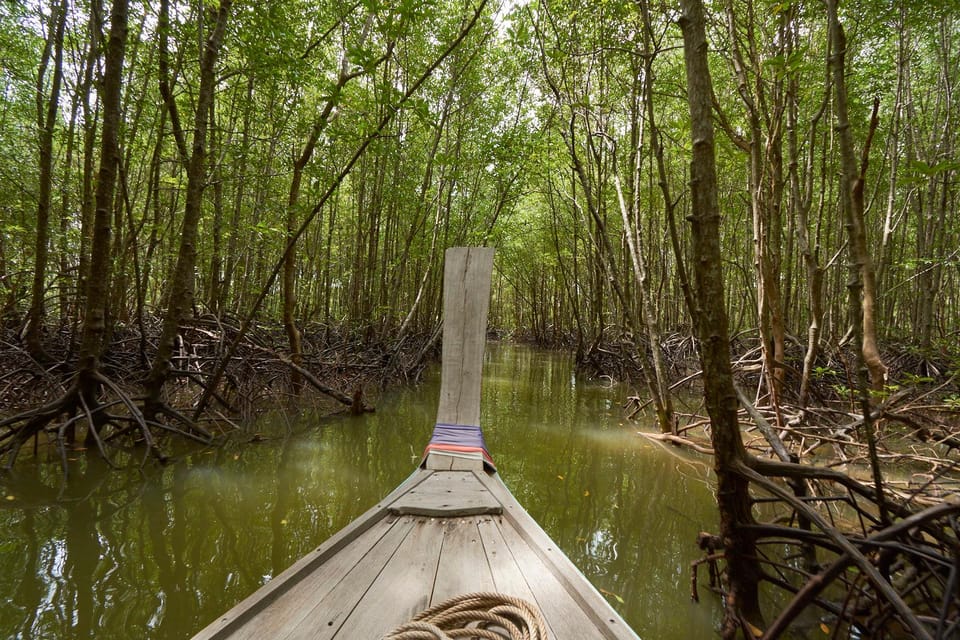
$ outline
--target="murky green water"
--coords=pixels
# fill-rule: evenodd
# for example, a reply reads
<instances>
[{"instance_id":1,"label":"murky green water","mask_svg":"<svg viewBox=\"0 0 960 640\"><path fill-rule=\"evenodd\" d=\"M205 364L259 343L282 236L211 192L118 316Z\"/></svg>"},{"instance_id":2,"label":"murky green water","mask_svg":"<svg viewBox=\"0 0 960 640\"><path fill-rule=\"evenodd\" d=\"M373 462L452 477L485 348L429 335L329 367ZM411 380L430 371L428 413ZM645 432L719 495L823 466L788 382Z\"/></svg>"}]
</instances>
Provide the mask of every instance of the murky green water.
<instances>
[{"instance_id":1,"label":"murky green water","mask_svg":"<svg viewBox=\"0 0 960 640\"><path fill-rule=\"evenodd\" d=\"M187 638L369 507L411 473L431 433L440 378L434 374L421 386L380 397L376 415L290 423L280 418L260 428L265 441L191 454L162 469L149 467L144 471L110 471L93 456L72 461L72 480L63 487L58 464L20 464L16 477L0 478L3 496L0 520L0 638ZM570 358L524 348L490 345L485 366L482 415L487 441L505 481L520 501L643 638L665 640L711 637L719 614L718 604L708 593L700 605L689 602L689 563L699 554L693 541L701 528L714 528L715 512L706 462L668 451L636 435L636 426L622 425L619 403L625 391L580 381L572 375Z\"/></svg>"}]
</instances>

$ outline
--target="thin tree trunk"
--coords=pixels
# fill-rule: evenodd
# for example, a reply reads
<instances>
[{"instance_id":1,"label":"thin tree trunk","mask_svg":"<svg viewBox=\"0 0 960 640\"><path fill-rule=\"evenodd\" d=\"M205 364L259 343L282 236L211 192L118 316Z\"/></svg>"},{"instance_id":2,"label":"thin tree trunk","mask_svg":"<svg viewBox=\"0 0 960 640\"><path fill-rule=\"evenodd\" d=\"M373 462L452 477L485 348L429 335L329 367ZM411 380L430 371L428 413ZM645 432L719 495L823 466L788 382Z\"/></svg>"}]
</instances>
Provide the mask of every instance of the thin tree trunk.
<instances>
[{"instance_id":1,"label":"thin tree trunk","mask_svg":"<svg viewBox=\"0 0 960 640\"><path fill-rule=\"evenodd\" d=\"M367 149L382 133L393 120L397 112L420 88L441 64L463 41L470 33L479 20L487 4L487 0L481 0L457 35L409 87L391 108L386 111L373 129L362 141L344 166L321 196L316 204L306 215L294 235L287 243L284 253L269 274L266 285L259 292L233 341L221 359L195 409L194 416L198 416L205 408L225 371L226 365L249 330L251 323L276 279L280 274L287 255L293 251L297 242L329 200L339 191L339 187L351 172L356 164L364 155ZM330 219L333 225L333 215Z\"/></svg>"},{"instance_id":2,"label":"thin tree trunk","mask_svg":"<svg viewBox=\"0 0 960 640\"><path fill-rule=\"evenodd\" d=\"M862 431L867 442L881 522L887 524L889 519L884 498L883 484L873 427L870 395L867 386L867 371L874 388L883 387L887 370L879 356L874 323L875 290L874 271L866 243L863 203L864 179L871 138L876 129L879 98L875 100L869 135L862 152L861 168L857 168L849 122L845 74L846 38L837 14L837 0L827 0L828 25L830 30L831 56L835 101L835 115L840 147L842 180L841 202L849 243L850 274L848 283L849 307L857 353L857 384L863 418Z\"/></svg>"},{"instance_id":3,"label":"thin tree trunk","mask_svg":"<svg viewBox=\"0 0 960 640\"><path fill-rule=\"evenodd\" d=\"M211 252L208 285L205 298L208 309L217 317L220 313L220 288L222 280L222 268L223 258L222 239L223 235L224 185L223 150L225 146L229 147L231 143L230 137L224 142L222 133L218 132L217 116L215 105L211 103L209 116L211 133L210 140L211 149L214 154L220 156L214 167L212 180L214 189L213 208L213 219L211 233Z\"/></svg>"},{"instance_id":4,"label":"thin tree trunk","mask_svg":"<svg viewBox=\"0 0 960 640\"><path fill-rule=\"evenodd\" d=\"M85 299L90 268L92 238L94 234L95 202L95 153L97 125L97 110L91 108L91 88L93 84L93 75L100 53L100 41L102 34L102 6L100 0L93 0L90 4L90 13L88 25L89 39L89 48L84 65L83 78L78 91L81 95L82 104L84 139L83 148L82 193L80 224L80 243L76 284L76 299L75 306L78 311L86 307ZM71 347L76 336L73 331Z\"/></svg>"},{"instance_id":5,"label":"thin tree trunk","mask_svg":"<svg viewBox=\"0 0 960 640\"><path fill-rule=\"evenodd\" d=\"M670 433L675 431L673 411L669 382L666 376L657 311L653 301L653 296L650 285L647 263L639 230L631 222L631 211L625 201L619 177L615 171L613 177L622 217L635 279L640 298L641 316L645 326L650 352L650 362L654 371L647 372L648 384L656 389L652 397L657 416L658 425L662 433ZM632 209L634 213L637 208L637 196L634 194ZM638 349L643 349L643 345L638 345Z\"/></svg>"},{"instance_id":6,"label":"thin tree trunk","mask_svg":"<svg viewBox=\"0 0 960 640\"><path fill-rule=\"evenodd\" d=\"M85 298L85 308L79 355L77 384L81 395L89 406L95 406L100 383L98 379L101 353L103 349L103 337L106 331L106 308L108 304L113 261L111 256L112 236L112 215L119 161L118 134L121 110L121 85L126 42L128 9L127 0L114 0L111 11L110 26L100 92L103 114L101 130L100 165L96 187L90 269L90 273L97 276L88 278Z\"/></svg>"},{"instance_id":7,"label":"thin tree trunk","mask_svg":"<svg viewBox=\"0 0 960 640\"><path fill-rule=\"evenodd\" d=\"M718 201L712 106L713 89L708 66L704 14L701 0L681 0L682 15L679 21L683 34L688 99L690 107L692 147L691 176L692 212L691 216L697 308L690 311L697 317L707 410L711 419L711 430L717 486L716 494L720 516L720 533L727 563L727 584L722 637L732 640L745 622L761 628L758 585L760 573L754 536L743 526L753 524L748 480L735 471L745 456L737 415L738 405L732 377L719 230L720 217Z\"/></svg>"},{"instance_id":8,"label":"thin tree trunk","mask_svg":"<svg viewBox=\"0 0 960 640\"><path fill-rule=\"evenodd\" d=\"M820 351L820 340L824 316L823 301L823 284L824 272L815 243L811 240L809 214L813 200L814 170L815 152L819 123L829 103L830 75L826 73L824 98L820 108L810 120L805 147L806 157L801 177L801 166L799 135L800 80L797 73L792 73L788 81L787 97L788 141L788 176L790 188L789 207L792 216L796 218L795 227L799 252L802 259L806 275L808 312L807 344L803 362L798 402L801 409L806 408L815 364ZM792 55L795 47L797 27L795 23L788 28L787 45L787 55Z\"/></svg>"},{"instance_id":9,"label":"thin tree trunk","mask_svg":"<svg viewBox=\"0 0 960 640\"><path fill-rule=\"evenodd\" d=\"M144 265L142 276L142 288L146 294L150 282L155 260L153 258L160 243L161 215L161 178L163 153L163 133L166 123L166 112L161 110L156 127L157 135L151 155L150 167L148 173L148 192L146 202L144 206L144 220L151 219L150 229L145 250ZM141 349L145 354L146 336L141 336Z\"/></svg>"},{"instance_id":10,"label":"thin tree trunk","mask_svg":"<svg viewBox=\"0 0 960 640\"><path fill-rule=\"evenodd\" d=\"M147 381L146 415L155 414L162 404L162 390L172 368L171 362L175 342L181 323L191 308L194 299L195 277L194 273L197 257L197 237L202 207L202 198L206 180L207 131L210 107L213 101L216 82L215 69L232 1L221 0L215 19L215 25L205 43L201 57L200 79L195 111L192 149L187 166L187 184L184 215L177 261L170 283L161 336L158 343L157 353ZM175 122L173 109L170 122ZM181 136L176 134L179 146Z\"/></svg>"},{"instance_id":11,"label":"thin tree trunk","mask_svg":"<svg viewBox=\"0 0 960 640\"><path fill-rule=\"evenodd\" d=\"M586 195L587 209L596 227L596 243L599 264L623 309L628 326L633 336L637 336L641 333L630 307L630 301L620 282L614 251L609 238L605 217L601 212L597 200L590 195L590 179L575 146L574 129L575 115L571 115L569 128L564 135L576 174ZM642 373L655 407L661 432L668 433L673 430L673 421L672 410L667 409L668 403L661 394L662 387L658 383L655 366L643 348L637 345L636 353L642 365ZM614 179L621 209L626 209L618 179L615 175ZM659 350L659 341L649 346L654 350ZM624 213L625 217L629 220L629 213ZM555 96L559 99L559 93L555 92ZM641 279L639 271L636 278Z\"/></svg>"},{"instance_id":12,"label":"thin tree trunk","mask_svg":"<svg viewBox=\"0 0 960 640\"><path fill-rule=\"evenodd\" d=\"M917 326L920 348L924 355L929 353L933 342L937 304L942 285L942 277L945 254L945 246L949 244L946 222L948 216L954 213L951 203L957 169L952 168L957 130L953 96L957 81L958 69L952 49L952 37L954 22L940 24L940 49L936 52L939 66L937 99L943 120L936 125L941 129L931 162L934 170L929 179L927 206L929 213L925 222L924 245L918 253L920 258L919 267L920 308Z\"/></svg>"},{"instance_id":13,"label":"thin tree trunk","mask_svg":"<svg viewBox=\"0 0 960 640\"><path fill-rule=\"evenodd\" d=\"M779 424L781 420L779 402L784 375L785 333L784 307L780 282L781 268L783 169L782 153L783 83L775 73L773 78L765 78L754 38L754 7L748 3L746 24L741 30L732 4L727 2L727 28L731 44L731 59L738 82L738 91L745 108L750 134L746 140L728 128L729 135L739 147L748 153L750 208L753 226L754 264L757 281L757 321L763 357L765 378L770 396L770 405L774 407ZM749 56L744 58L740 40L740 31L746 31L745 43ZM784 45L781 32L778 45Z\"/></svg>"},{"instance_id":14,"label":"thin tree trunk","mask_svg":"<svg viewBox=\"0 0 960 640\"><path fill-rule=\"evenodd\" d=\"M294 237L298 227L298 217L297 213L303 173L313 154L321 135L330 121L343 89L351 79L361 76L364 71L351 71L348 59L345 52L341 59L338 79L320 114L315 121L302 151L294 163L292 177L287 199L286 236L288 242L295 241ZM297 302L296 287L296 251L287 253L284 261L282 279L282 320L287 336L290 349L290 359L298 367L302 367L302 337L295 316ZM294 392L298 393L302 388L304 381L295 367L291 374L291 382ZM373 19L368 17L363 29L358 46L362 47ZM392 50L392 43L385 55L379 59L384 60Z\"/></svg>"},{"instance_id":15,"label":"thin tree trunk","mask_svg":"<svg viewBox=\"0 0 960 640\"><path fill-rule=\"evenodd\" d=\"M71 257L68 240L69 228L77 222L71 214L71 204L74 158L77 141L77 127L81 96L80 92L74 91L71 103L70 118L68 126L65 156L63 164L64 168L64 175L60 187L60 217L58 247L59 275L60 282L58 294L58 300L59 318L61 325L65 326L69 322L72 301L68 285L69 279Z\"/></svg>"},{"instance_id":16,"label":"thin tree trunk","mask_svg":"<svg viewBox=\"0 0 960 640\"><path fill-rule=\"evenodd\" d=\"M897 204L897 189L901 156L901 134L906 91L909 80L909 31L905 25L907 7L901 3L899 9L897 34L896 85L894 102L892 110L892 120L888 145L890 163L887 202L877 263L877 283L883 288L887 281L887 268L889 263L890 241L894 230ZM889 300L885 306L891 307Z\"/></svg>"},{"instance_id":17,"label":"thin tree trunk","mask_svg":"<svg viewBox=\"0 0 960 640\"><path fill-rule=\"evenodd\" d=\"M583 192L588 217L585 224L594 226L593 236L599 274L595 287L595 296L602 290L604 280L608 281L621 307L636 348L635 352L641 363L643 376L655 407L660 430L668 434L673 428L673 414L660 351L659 329L646 275L646 268L640 244L639 230L632 222L636 208L636 195L627 204L616 166L616 150L613 144L594 146L594 139L612 140L604 129L605 123L600 115L595 130L589 130L588 116L571 107L567 125L561 132L570 157L575 178ZM640 310L645 325L642 331L638 324L629 293L621 284L621 271L607 230L606 215L600 185L604 184L608 173L613 181L633 269L633 278L639 288L641 301ZM556 78L549 72L543 34L538 28L537 35L540 45L541 68L556 102L562 106L575 103L565 75ZM577 149L576 126L578 118L583 119L589 152L586 162ZM653 354L653 360L638 341L640 334L646 332ZM602 335L603 309L599 305L595 309L595 324L599 327L598 338ZM630 149L631 166L636 166L637 149ZM592 165L596 167L595 174L590 171ZM631 175L632 185L636 176Z\"/></svg>"},{"instance_id":18,"label":"thin tree trunk","mask_svg":"<svg viewBox=\"0 0 960 640\"><path fill-rule=\"evenodd\" d=\"M49 252L49 223L53 188L53 151L54 131L57 127L59 101L62 78L64 33L69 0L64 0L51 8L49 34L38 71L36 100L39 141L39 184L34 265L30 307L25 338L27 350L34 359L45 364L51 360L42 343L41 335L45 314L46 281ZM52 50L53 65L49 96L44 101L44 87Z\"/></svg>"},{"instance_id":19,"label":"thin tree trunk","mask_svg":"<svg viewBox=\"0 0 960 640\"><path fill-rule=\"evenodd\" d=\"M649 131L649 144L657 164L657 182L663 197L664 207L669 228L677 275L684 300L688 309L694 308L694 299L685 264L685 257L681 247L676 221L676 203L671 193L661 134L657 122L654 106L653 81L653 63L657 53L652 47L652 41L654 34L649 9L649 3L645 0L635 0L640 7L644 26L643 46L644 50L644 69L643 73L644 83L643 95ZM692 333L696 334L696 328Z\"/></svg>"},{"instance_id":20,"label":"thin tree trunk","mask_svg":"<svg viewBox=\"0 0 960 640\"><path fill-rule=\"evenodd\" d=\"M246 194L248 157L251 144L250 129L253 109L248 104L252 103L254 83L252 75L247 80L245 97L248 107L244 112L239 145L240 149L235 172L237 179L226 250L225 265L222 282L219 291L220 297L217 304L217 309L221 311L226 310L231 291L234 272L239 261L238 248L240 232L240 222L243 204Z\"/></svg>"},{"instance_id":21,"label":"thin tree trunk","mask_svg":"<svg viewBox=\"0 0 960 640\"><path fill-rule=\"evenodd\" d=\"M830 19L834 84L836 125L840 150L842 179L841 202L849 240L849 249L852 268L850 290L851 300L859 310L854 316L854 323L862 326L862 344L860 348L864 363L869 372L871 385L874 390L882 390L886 380L887 369L882 360L879 352L875 319L876 297L876 280L874 266L868 249L864 216L864 186L870 142L877 125L877 112L879 97L875 103L869 134L861 155L861 166L858 168L848 116L847 95L844 75L846 50L846 38L837 18L837 0L828 0L828 14Z\"/></svg>"}]
</instances>

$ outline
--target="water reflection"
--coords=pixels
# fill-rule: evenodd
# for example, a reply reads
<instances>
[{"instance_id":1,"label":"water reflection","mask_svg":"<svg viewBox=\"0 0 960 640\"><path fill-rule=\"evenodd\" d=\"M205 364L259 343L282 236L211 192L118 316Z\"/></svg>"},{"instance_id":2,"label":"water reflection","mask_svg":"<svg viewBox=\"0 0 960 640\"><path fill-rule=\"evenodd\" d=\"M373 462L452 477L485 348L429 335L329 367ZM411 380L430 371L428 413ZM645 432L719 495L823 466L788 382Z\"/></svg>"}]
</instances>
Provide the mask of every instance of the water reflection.
<instances>
[{"instance_id":1,"label":"water reflection","mask_svg":"<svg viewBox=\"0 0 960 640\"><path fill-rule=\"evenodd\" d=\"M259 426L263 441L186 454L164 468L113 472L92 456L71 461L71 479L64 487L56 460L21 465L16 478L3 478L0 520L0 591L8 596L0 603L0 638L186 638L366 510L410 473L430 435L438 396L437 374L418 388L380 397L377 414L317 421L308 415L292 425L286 417ZM696 557L695 535L702 528L711 528L715 516L707 469L701 461L666 451L636 436L634 426L622 426L618 401L625 392L574 378L569 358L522 348L492 345L485 366L482 418L487 440L506 483L534 517L644 638L710 637L719 611L711 598L698 606L689 603L689 562Z\"/></svg>"},{"instance_id":2,"label":"water reflection","mask_svg":"<svg viewBox=\"0 0 960 640\"><path fill-rule=\"evenodd\" d=\"M689 564L696 556L693 541L699 529L710 528L716 515L705 462L671 452L637 437L634 428L623 426L621 409L616 403L624 392L570 378L571 363L565 358L535 351L505 352L494 349L485 374L484 407L495 407L495 416L484 416L488 444L495 453L502 476L519 500L643 638L689 638L710 637L717 612L713 602L694 605L689 601Z\"/></svg>"}]
</instances>

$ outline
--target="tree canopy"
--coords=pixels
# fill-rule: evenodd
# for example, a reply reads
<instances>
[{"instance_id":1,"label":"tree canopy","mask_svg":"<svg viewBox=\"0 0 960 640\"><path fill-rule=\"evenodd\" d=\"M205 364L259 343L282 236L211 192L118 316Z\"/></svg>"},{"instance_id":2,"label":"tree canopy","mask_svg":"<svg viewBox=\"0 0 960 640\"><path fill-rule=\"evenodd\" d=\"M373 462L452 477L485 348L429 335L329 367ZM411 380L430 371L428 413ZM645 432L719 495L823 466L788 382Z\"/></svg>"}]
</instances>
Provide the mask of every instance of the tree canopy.
<instances>
[{"instance_id":1,"label":"tree canopy","mask_svg":"<svg viewBox=\"0 0 960 640\"><path fill-rule=\"evenodd\" d=\"M643 302L632 273L628 236L640 238L656 319L669 332L689 327L682 291L689 239L681 218L688 214L685 87L676 8L633 2L569 2L486 5L476 26L407 99L402 97L456 36L475 7L446 3L239 3L230 8L212 78L214 97L197 115L209 2L131 3L122 82L119 191L113 201L111 319L124 324L162 310L185 215L191 138L202 123L205 147L194 276L196 314L249 312L295 229L309 216L312 220L297 241L289 291L269 290L259 317L280 320L285 296L295 301L291 317L385 336L405 322L410 330L429 330L436 317L439 249L455 243L488 243L500 246L495 325L549 342L590 343L639 328ZM784 336L802 336L816 320L821 341L840 340L845 333L838 140L824 109L831 107L827 26L817 5L733 2L707 4L710 67L716 79L715 106L728 287L743 294L730 309L734 331L757 330L778 345L770 357L783 357ZM876 270L876 329L881 340L915 339L926 353L955 334L957 324L955 174L956 20L948 5L855 3L840 6L847 33L850 128L855 141L867 138L872 104L878 99L878 121L864 179L865 235ZM35 330L41 319L67 321L81 316L92 229L90 211L99 151L94 138L104 118L101 80L108 11L99 1L6 4L0 16L4 56L2 247L3 316L7 325ZM323 196L361 145L364 151L331 196ZM620 216L615 181L619 181L629 217ZM37 266L41 288L30 288Z\"/></svg>"}]
</instances>

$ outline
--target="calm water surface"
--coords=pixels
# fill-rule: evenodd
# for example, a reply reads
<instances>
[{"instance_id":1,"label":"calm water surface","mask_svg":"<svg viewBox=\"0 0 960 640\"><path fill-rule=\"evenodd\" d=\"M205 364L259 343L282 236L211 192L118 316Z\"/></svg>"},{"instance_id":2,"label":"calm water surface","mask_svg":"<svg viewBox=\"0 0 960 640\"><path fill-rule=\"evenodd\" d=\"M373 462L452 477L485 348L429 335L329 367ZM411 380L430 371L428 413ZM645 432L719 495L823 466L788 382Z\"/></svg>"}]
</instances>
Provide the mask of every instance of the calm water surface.
<instances>
[{"instance_id":1,"label":"calm water surface","mask_svg":"<svg viewBox=\"0 0 960 640\"><path fill-rule=\"evenodd\" d=\"M166 467L113 472L91 455L71 461L71 480L64 485L58 463L22 461L15 477L0 477L0 595L0 638L187 638L363 512L410 474L432 430L439 390L439 371L419 386L379 397L376 414L323 420L278 418L257 427L265 438L257 444L235 444L182 456ZM689 563L699 555L694 542L698 530L715 528L715 510L707 462L661 448L636 435L637 426L623 423L619 403L627 390L576 379L569 357L520 347L490 345L485 366L482 416L487 442L503 478L518 499L644 639L673 640L712 637L720 614L716 599L705 593L701 605L689 601Z\"/></svg>"}]
</instances>

